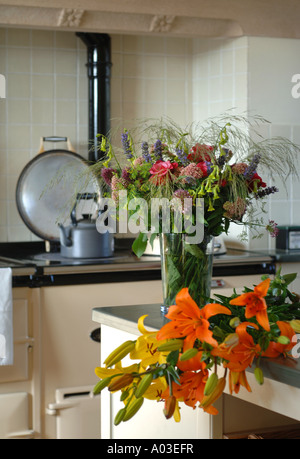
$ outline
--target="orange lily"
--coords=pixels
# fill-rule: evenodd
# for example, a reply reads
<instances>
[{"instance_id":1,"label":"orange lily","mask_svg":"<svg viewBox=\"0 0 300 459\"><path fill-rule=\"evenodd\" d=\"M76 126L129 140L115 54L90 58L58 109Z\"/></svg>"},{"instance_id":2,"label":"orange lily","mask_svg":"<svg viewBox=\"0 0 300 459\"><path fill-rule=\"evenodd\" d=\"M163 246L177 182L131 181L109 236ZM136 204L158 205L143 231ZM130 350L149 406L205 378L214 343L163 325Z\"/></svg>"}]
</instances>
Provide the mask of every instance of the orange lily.
<instances>
[{"instance_id":1,"label":"orange lily","mask_svg":"<svg viewBox=\"0 0 300 459\"><path fill-rule=\"evenodd\" d=\"M214 347L218 345L217 341L213 337L213 332L209 330L210 324L208 320L211 316L218 314L224 314L231 315L231 311L227 308L219 304L212 303L207 305L200 309L188 293L188 288L184 288L176 295L176 305L171 306L166 317L172 321L163 326L157 335L157 340L162 340L170 338L185 338L185 349L192 348L196 339L198 339L202 342L206 342Z\"/></svg>"},{"instance_id":2,"label":"orange lily","mask_svg":"<svg viewBox=\"0 0 300 459\"><path fill-rule=\"evenodd\" d=\"M251 388L247 380L245 370L244 370L240 372L238 372L230 371L229 376L229 387L230 393L231 395L234 391L238 395L239 391L241 385L246 388L249 392L251 392Z\"/></svg>"},{"instance_id":3,"label":"orange lily","mask_svg":"<svg viewBox=\"0 0 300 459\"><path fill-rule=\"evenodd\" d=\"M236 332L239 337L239 342L236 346L232 347L225 346L223 342L218 348L212 350L211 353L212 355L220 357L229 362L224 363L224 367L225 367L232 371L237 372L245 371L247 367L251 366L253 361L255 357L259 356L261 352L261 348L258 344L256 345L251 335L247 333L246 328L249 326L258 329L258 327L256 324L248 322L244 322L236 328Z\"/></svg>"},{"instance_id":4,"label":"orange lily","mask_svg":"<svg viewBox=\"0 0 300 459\"><path fill-rule=\"evenodd\" d=\"M295 335L295 331L293 329L289 324L289 323L281 321L277 321L277 324L281 332L280 336L284 336L286 337L290 340L290 344L283 344L276 342L272 341L269 346L267 350L262 354L264 357L275 358L282 354L287 357L288 352L293 348L295 344L293 341L293 336Z\"/></svg>"},{"instance_id":5,"label":"orange lily","mask_svg":"<svg viewBox=\"0 0 300 459\"><path fill-rule=\"evenodd\" d=\"M204 369L198 372L187 371L182 374L180 378L180 385L174 383L172 387L173 391L173 395L179 400L183 400L186 405L192 407L194 410L198 401L200 404L204 396L204 390L205 386L208 376L208 371Z\"/></svg>"},{"instance_id":6,"label":"orange lily","mask_svg":"<svg viewBox=\"0 0 300 459\"><path fill-rule=\"evenodd\" d=\"M270 327L269 322L267 311L267 306L266 302L264 298L267 294L269 287L271 279L269 278L262 282L258 285L254 287L254 291L252 292L245 293L234 299L230 301L230 304L240 306L246 306L245 316L247 320L255 315L258 322L266 331L270 331Z\"/></svg>"}]
</instances>

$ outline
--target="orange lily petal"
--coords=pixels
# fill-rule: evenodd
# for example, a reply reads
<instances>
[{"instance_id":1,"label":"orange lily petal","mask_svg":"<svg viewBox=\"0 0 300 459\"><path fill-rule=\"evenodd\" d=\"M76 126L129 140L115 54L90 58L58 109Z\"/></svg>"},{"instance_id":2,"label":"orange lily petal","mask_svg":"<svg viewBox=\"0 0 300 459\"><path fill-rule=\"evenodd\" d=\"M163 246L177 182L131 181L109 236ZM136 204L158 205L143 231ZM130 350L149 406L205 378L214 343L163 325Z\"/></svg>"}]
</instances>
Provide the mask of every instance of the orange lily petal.
<instances>
[{"instance_id":1,"label":"orange lily petal","mask_svg":"<svg viewBox=\"0 0 300 459\"><path fill-rule=\"evenodd\" d=\"M231 315L232 313L228 308L219 304L215 303L211 303L206 305L201 309L201 313L205 319L209 319L210 317L218 314L222 314Z\"/></svg>"},{"instance_id":2,"label":"orange lily petal","mask_svg":"<svg viewBox=\"0 0 300 459\"><path fill-rule=\"evenodd\" d=\"M183 313L190 317L200 318L199 308L195 301L193 300L188 291L188 288L184 288L177 294L176 299L176 305L181 309Z\"/></svg>"},{"instance_id":3,"label":"orange lily petal","mask_svg":"<svg viewBox=\"0 0 300 459\"><path fill-rule=\"evenodd\" d=\"M245 293L231 300L230 299L230 304L239 306L243 306L246 305L249 297L249 293Z\"/></svg>"},{"instance_id":4,"label":"orange lily petal","mask_svg":"<svg viewBox=\"0 0 300 459\"><path fill-rule=\"evenodd\" d=\"M256 318L258 322L266 331L270 331L270 327L268 315L266 310L261 310L263 311L259 311L256 315Z\"/></svg>"},{"instance_id":5,"label":"orange lily petal","mask_svg":"<svg viewBox=\"0 0 300 459\"><path fill-rule=\"evenodd\" d=\"M258 285L254 287L254 292L257 296L264 297L266 296L269 288L271 279L269 278L267 279L266 279Z\"/></svg>"}]
</instances>

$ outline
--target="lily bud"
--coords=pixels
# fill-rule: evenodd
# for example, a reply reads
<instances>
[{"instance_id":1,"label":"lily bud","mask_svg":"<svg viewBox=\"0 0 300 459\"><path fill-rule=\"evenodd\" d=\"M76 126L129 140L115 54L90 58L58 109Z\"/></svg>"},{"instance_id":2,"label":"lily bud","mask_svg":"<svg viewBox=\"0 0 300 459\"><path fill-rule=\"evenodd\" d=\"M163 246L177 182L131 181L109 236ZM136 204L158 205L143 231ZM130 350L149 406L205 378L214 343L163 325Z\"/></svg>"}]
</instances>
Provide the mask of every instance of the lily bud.
<instances>
[{"instance_id":1,"label":"lily bud","mask_svg":"<svg viewBox=\"0 0 300 459\"><path fill-rule=\"evenodd\" d=\"M138 385L135 393L135 397L138 398L142 396L150 386L153 379L153 377L152 373L150 373L145 375L144 375Z\"/></svg>"},{"instance_id":2,"label":"lily bud","mask_svg":"<svg viewBox=\"0 0 300 459\"><path fill-rule=\"evenodd\" d=\"M176 400L175 396L169 396L166 400L163 412L166 418L166 419L170 419L173 415L176 407Z\"/></svg>"},{"instance_id":3,"label":"lily bud","mask_svg":"<svg viewBox=\"0 0 300 459\"><path fill-rule=\"evenodd\" d=\"M300 320L299 320L293 319L295 320L291 320L289 323L292 328L296 333L300 333Z\"/></svg>"},{"instance_id":4,"label":"lily bud","mask_svg":"<svg viewBox=\"0 0 300 459\"><path fill-rule=\"evenodd\" d=\"M229 324L232 328L236 328L241 323L239 317L235 317L231 319L229 323Z\"/></svg>"},{"instance_id":5,"label":"lily bud","mask_svg":"<svg viewBox=\"0 0 300 459\"><path fill-rule=\"evenodd\" d=\"M121 408L123 409L119 410L115 417L114 421L114 425L117 426L122 422L126 413L126 408Z\"/></svg>"},{"instance_id":6,"label":"lily bud","mask_svg":"<svg viewBox=\"0 0 300 459\"><path fill-rule=\"evenodd\" d=\"M102 390L108 386L111 381L112 377L107 377L98 382L93 389L93 394L96 395L100 393L101 393Z\"/></svg>"},{"instance_id":7,"label":"lily bud","mask_svg":"<svg viewBox=\"0 0 300 459\"><path fill-rule=\"evenodd\" d=\"M258 383L258 384L263 385L264 381L264 377L263 372L261 369L262 368L256 367L254 371L254 374L256 379Z\"/></svg>"},{"instance_id":8,"label":"lily bud","mask_svg":"<svg viewBox=\"0 0 300 459\"><path fill-rule=\"evenodd\" d=\"M181 349L183 344L183 340L181 339L172 339L161 345L157 348L159 352L173 351Z\"/></svg>"},{"instance_id":9,"label":"lily bud","mask_svg":"<svg viewBox=\"0 0 300 459\"><path fill-rule=\"evenodd\" d=\"M198 354L198 350L196 348L192 348L187 350L180 356L180 361L185 361L190 359L194 357Z\"/></svg>"},{"instance_id":10,"label":"lily bud","mask_svg":"<svg viewBox=\"0 0 300 459\"><path fill-rule=\"evenodd\" d=\"M212 373L209 377L205 385L204 390L204 395L207 396L211 394L214 390L218 382L218 377L216 373Z\"/></svg>"},{"instance_id":11,"label":"lily bud","mask_svg":"<svg viewBox=\"0 0 300 459\"><path fill-rule=\"evenodd\" d=\"M128 373L129 374L125 374L118 378L113 380L111 384L109 384L108 389L110 392L114 392L119 390L127 386L132 383L133 379L134 379L132 375Z\"/></svg>"},{"instance_id":12,"label":"lily bud","mask_svg":"<svg viewBox=\"0 0 300 459\"><path fill-rule=\"evenodd\" d=\"M286 345L290 344L290 339L287 337L283 335L281 335L281 336L277 338L277 343L284 345Z\"/></svg>"}]
</instances>

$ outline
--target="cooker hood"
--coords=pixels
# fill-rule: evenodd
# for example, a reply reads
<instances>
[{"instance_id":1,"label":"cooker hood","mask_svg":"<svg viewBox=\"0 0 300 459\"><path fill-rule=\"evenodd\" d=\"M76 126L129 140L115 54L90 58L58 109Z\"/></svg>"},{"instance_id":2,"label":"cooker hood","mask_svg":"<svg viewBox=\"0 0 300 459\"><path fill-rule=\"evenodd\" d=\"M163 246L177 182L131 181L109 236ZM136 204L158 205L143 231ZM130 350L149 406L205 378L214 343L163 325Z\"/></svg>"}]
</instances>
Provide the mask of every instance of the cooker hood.
<instances>
[{"instance_id":1,"label":"cooker hood","mask_svg":"<svg viewBox=\"0 0 300 459\"><path fill-rule=\"evenodd\" d=\"M138 0L86 0L82 3L78 0L54 0L50 2L43 0L0 0L0 25L5 26L60 30L79 32L118 34L143 34L168 35L184 37L221 37L260 36L290 38L300 38L299 18L300 14L300 2L296 0L191 0L153 0L149 2Z\"/></svg>"}]
</instances>

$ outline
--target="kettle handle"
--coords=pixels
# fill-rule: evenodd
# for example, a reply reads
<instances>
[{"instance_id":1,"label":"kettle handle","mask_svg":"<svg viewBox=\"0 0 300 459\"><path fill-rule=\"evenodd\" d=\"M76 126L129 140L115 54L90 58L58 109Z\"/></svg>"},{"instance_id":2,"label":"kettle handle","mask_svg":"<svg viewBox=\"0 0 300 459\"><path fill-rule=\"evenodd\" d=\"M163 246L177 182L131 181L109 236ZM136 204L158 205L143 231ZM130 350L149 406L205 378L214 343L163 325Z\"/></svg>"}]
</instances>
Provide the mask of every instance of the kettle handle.
<instances>
[{"instance_id":1,"label":"kettle handle","mask_svg":"<svg viewBox=\"0 0 300 459\"><path fill-rule=\"evenodd\" d=\"M96 193L91 193L88 192L84 193L78 193L77 196L75 203L73 207L70 216L73 227L77 225L76 213L76 209L78 201L82 199L92 199L96 200L98 196L98 194Z\"/></svg>"}]
</instances>

